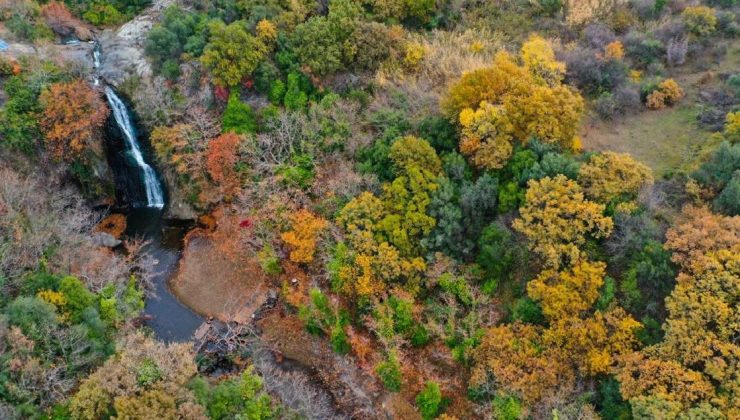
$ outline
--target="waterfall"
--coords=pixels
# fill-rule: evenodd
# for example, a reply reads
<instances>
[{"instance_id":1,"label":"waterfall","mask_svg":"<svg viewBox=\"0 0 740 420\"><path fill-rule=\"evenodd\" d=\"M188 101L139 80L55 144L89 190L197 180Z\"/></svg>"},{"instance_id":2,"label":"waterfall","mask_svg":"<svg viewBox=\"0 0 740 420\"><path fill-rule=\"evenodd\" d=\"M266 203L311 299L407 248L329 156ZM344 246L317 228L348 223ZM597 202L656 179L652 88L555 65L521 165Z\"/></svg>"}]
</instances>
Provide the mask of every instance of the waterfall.
<instances>
[{"instance_id":1,"label":"waterfall","mask_svg":"<svg viewBox=\"0 0 740 420\"><path fill-rule=\"evenodd\" d=\"M127 154L132 157L141 174L146 194L146 207L156 208L160 209L164 207L164 200L162 187L152 167L145 161L139 145L135 128L132 123L128 109L121 99L119 98L111 87L105 86L105 93L116 123L122 132L125 142ZM137 203L133 203L136 208Z\"/></svg>"}]
</instances>

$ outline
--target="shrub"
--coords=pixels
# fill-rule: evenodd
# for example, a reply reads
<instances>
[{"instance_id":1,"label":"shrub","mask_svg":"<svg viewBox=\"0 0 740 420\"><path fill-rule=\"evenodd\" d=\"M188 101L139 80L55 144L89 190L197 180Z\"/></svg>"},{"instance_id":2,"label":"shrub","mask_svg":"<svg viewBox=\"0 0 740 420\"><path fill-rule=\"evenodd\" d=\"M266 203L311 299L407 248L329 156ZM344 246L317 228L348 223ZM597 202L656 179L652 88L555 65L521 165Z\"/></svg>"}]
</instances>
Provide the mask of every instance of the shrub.
<instances>
[{"instance_id":1,"label":"shrub","mask_svg":"<svg viewBox=\"0 0 740 420\"><path fill-rule=\"evenodd\" d=\"M253 109L247 104L241 101L237 90L235 89L230 95L222 116L222 130L225 132L230 132L238 134L246 134L256 132L257 126Z\"/></svg>"},{"instance_id":2,"label":"shrub","mask_svg":"<svg viewBox=\"0 0 740 420\"><path fill-rule=\"evenodd\" d=\"M517 420L521 418L522 412L522 406L520 401L516 398L512 396L506 396L496 395L492 402L492 410L495 418L501 420Z\"/></svg>"},{"instance_id":3,"label":"shrub","mask_svg":"<svg viewBox=\"0 0 740 420\"><path fill-rule=\"evenodd\" d=\"M258 254L259 263L262 269L266 274L274 276L279 274L282 272L282 268L280 264L280 260L277 255L274 249L270 244L265 243L262 248Z\"/></svg>"},{"instance_id":4,"label":"shrub","mask_svg":"<svg viewBox=\"0 0 740 420\"><path fill-rule=\"evenodd\" d=\"M673 67L681 65L685 63L687 53L688 49L688 38L683 38L679 39L677 38L673 38L668 42L666 52L666 58L669 65Z\"/></svg>"},{"instance_id":5,"label":"shrub","mask_svg":"<svg viewBox=\"0 0 740 420\"><path fill-rule=\"evenodd\" d=\"M683 98L685 94L683 90L674 79L669 78L660 83L658 87L660 91L666 95L666 105L674 105Z\"/></svg>"},{"instance_id":6,"label":"shrub","mask_svg":"<svg viewBox=\"0 0 740 420\"><path fill-rule=\"evenodd\" d=\"M309 303L299 309L299 317L306 325L307 330L313 334L326 334L331 342L333 350L338 353L343 354L347 353L351 349L345 329L348 321L346 314L330 304L328 297L319 288L313 288L309 294L310 298Z\"/></svg>"},{"instance_id":7,"label":"shrub","mask_svg":"<svg viewBox=\"0 0 740 420\"><path fill-rule=\"evenodd\" d=\"M728 11L721 11L717 13L717 26L718 30L722 32L726 36L732 38L737 37L740 33L740 24L737 23L735 13Z\"/></svg>"},{"instance_id":8,"label":"shrub","mask_svg":"<svg viewBox=\"0 0 740 420\"><path fill-rule=\"evenodd\" d=\"M282 181L287 185L302 189L308 189L311 185L315 176L313 157L309 154L296 154L290 157L290 162L282 165L278 167L276 173L282 177Z\"/></svg>"},{"instance_id":9,"label":"shrub","mask_svg":"<svg viewBox=\"0 0 740 420\"><path fill-rule=\"evenodd\" d=\"M284 105L286 109L296 111L305 109L308 103L308 95L301 90L300 81L300 75L292 71L287 77L287 85L283 101Z\"/></svg>"},{"instance_id":10,"label":"shrub","mask_svg":"<svg viewBox=\"0 0 740 420\"><path fill-rule=\"evenodd\" d=\"M64 296L66 303L64 307L65 311L69 313L71 321L75 323L81 321L84 310L95 304L95 295L89 291L85 285L78 279L71 276L67 276L60 281L59 290Z\"/></svg>"},{"instance_id":11,"label":"shrub","mask_svg":"<svg viewBox=\"0 0 740 420\"><path fill-rule=\"evenodd\" d=\"M626 78L627 72L627 66L620 60L608 60L598 59L596 50L584 49L576 49L564 53L563 57L567 64L566 81L575 85L587 94L594 95L614 90L618 86L622 84Z\"/></svg>"},{"instance_id":12,"label":"shrub","mask_svg":"<svg viewBox=\"0 0 740 420\"><path fill-rule=\"evenodd\" d=\"M721 193L714 199L713 204L718 211L729 216L736 216L740 215L740 168L734 172L732 177L723 188Z\"/></svg>"},{"instance_id":13,"label":"shrub","mask_svg":"<svg viewBox=\"0 0 740 420\"><path fill-rule=\"evenodd\" d=\"M682 17L689 31L695 35L701 37L706 36L712 33L716 30L717 20L714 9L704 6L695 6L693 7L687 7L682 13Z\"/></svg>"},{"instance_id":14,"label":"shrub","mask_svg":"<svg viewBox=\"0 0 740 420\"><path fill-rule=\"evenodd\" d=\"M376 372L384 386L389 390L393 392L400 392L402 383L401 368L396 351L390 351L387 356L386 360L378 364L376 368Z\"/></svg>"},{"instance_id":15,"label":"shrub","mask_svg":"<svg viewBox=\"0 0 740 420\"><path fill-rule=\"evenodd\" d=\"M112 4L98 3L97 2L91 4L88 9L83 15L83 18L95 26L101 26L113 25L121 23L125 20L126 16L119 11Z\"/></svg>"},{"instance_id":16,"label":"shrub","mask_svg":"<svg viewBox=\"0 0 740 420\"><path fill-rule=\"evenodd\" d=\"M649 109L661 109L675 104L684 97L684 92L674 79L667 79L656 85L648 83L643 89L648 92L646 99L646 104Z\"/></svg>"},{"instance_id":17,"label":"shrub","mask_svg":"<svg viewBox=\"0 0 740 420\"><path fill-rule=\"evenodd\" d=\"M430 116L424 118L420 123L417 129L419 137L427 140L435 149L440 155L444 152L451 152L455 150L458 144L457 131L454 125L450 123L447 119L441 116Z\"/></svg>"},{"instance_id":18,"label":"shrub","mask_svg":"<svg viewBox=\"0 0 740 420\"><path fill-rule=\"evenodd\" d=\"M654 62L658 61L665 53L665 49L660 40L645 37L644 35L638 32L631 32L624 38L623 43L625 47L627 57L635 61L638 66L645 67Z\"/></svg>"},{"instance_id":19,"label":"shrub","mask_svg":"<svg viewBox=\"0 0 740 420\"><path fill-rule=\"evenodd\" d=\"M608 92L603 92L593 103L594 109L601 119L608 120L613 118L617 114L616 110L617 106L612 94Z\"/></svg>"},{"instance_id":20,"label":"shrub","mask_svg":"<svg viewBox=\"0 0 740 420\"><path fill-rule=\"evenodd\" d=\"M418 393L416 399L416 404L419 409L421 415L424 420L434 419L440 411L442 400L442 396L439 384L432 381L427 381L423 390Z\"/></svg>"},{"instance_id":21,"label":"shrub","mask_svg":"<svg viewBox=\"0 0 740 420\"><path fill-rule=\"evenodd\" d=\"M497 223L493 223L484 229L478 240L478 246L480 251L476 261L485 271L487 278L494 279L500 282L510 278L514 270L515 264L520 260L521 249L515 241L512 233L508 228L501 224Z\"/></svg>"},{"instance_id":22,"label":"shrub","mask_svg":"<svg viewBox=\"0 0 740 420\"><path fill-rule=\"evenodd\" d=\"M162 378L162 372L156 362L150 358L146 358L141 364L138 368L136 377L138 385L142 387L147 387L151 385Z\"/></svg>"},{"instance_id":23,"label":"shrub","mask_svg":"<svg viewBox=\"0 0 740 420\"><path fill-rule=\"evenodd\" d=\"M600 50L610 43L616 41L616 36L613 30L607 26L601 23L591 23L583 30L583 36L586 43L590 48Z\"/></svg>"},{"instance_id":24,"label":"shrub","mask_svg":"<svg viewBox=\"0 0 740 420\"><path fill-rule=\"evenodd\" d=\"M528 297L525 296L518 299L515 303L512 309L511 316L512 320L532 324L544 324L545 320L542 310L539 304Z\"/></svg>"},{"instance_id":25,"label":"shrub","mask_svg":"<svg viewBox=\"0 0 740 420\"><path fill-rule=\"evenodd\" d=\"M268 96L269 100L275 105L279 105L283 103L283 99L285 95L286 91L286 87L284 82L280 79L275 79L270 85Z\"/></svg>"},{"instance_id":26,"label":"shrub","mask_svg":"<svg viewBox=\"0 0 740 420\"><path fill-rule=\"evenodd\" d=\"M57 326L57 316L54 306L37 297L21 296L12 301L8 306L5 312L7 315L9 324L15 326L19 327L24 334L33 339L39 339L48 338L48 334Z\"/></svg>"}]
</instances>

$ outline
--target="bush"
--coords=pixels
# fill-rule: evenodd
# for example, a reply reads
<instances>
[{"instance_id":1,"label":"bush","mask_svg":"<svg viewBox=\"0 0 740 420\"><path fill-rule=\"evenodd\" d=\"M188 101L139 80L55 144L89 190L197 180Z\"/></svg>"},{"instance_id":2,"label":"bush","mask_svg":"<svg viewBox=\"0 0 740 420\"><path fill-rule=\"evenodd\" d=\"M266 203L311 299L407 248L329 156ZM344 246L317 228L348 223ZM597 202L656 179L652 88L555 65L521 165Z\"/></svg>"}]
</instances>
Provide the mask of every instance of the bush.
<instances>
[{"instance_id":1,"label":"bush","mask_svg":"<svg viewBox=\"0 0 740 420\"><path fill-rule=\"evenodd\" d=\"M314 288L309 293L310 299L308 304L299 308L299 317L305 324L308 331L313 334L324 334L328 336L333 349L336 353L345 354L351 349L345 329L348 321L346 314L330 304L328 297L319 288Z\"/></svg>"},{"instance_id":2,"label":"bush","mask_svg":"<svg viewBox=\"0 0 740 420\"><path fill-rule=\"evenodd\" d=\"M290 158L290 162L282 165L278 167L276 173L282 177L282 180L286 185L302 189L308 189L311 185L315 176L313 156L307 154L295 154Z\"/></svg>"},{"instance_id":3,"label":"bush","mask_svg":"<svg viewBox=\"0 0 740 420\"><path fill-rule=\"evenodd\" d=\"M693 7L687 7L682 13L682 17L689 31L695 35L701 37L709 35L716 30L717 20L713 9L705 6L697 6Z\"/></svg>"},{"instance_id":4,"label":"bush","mask_svg":"<svg viewBox=\"0 0 740 420\"><path fill-rule=\"evenodd\" d=\"M424 389L420 391L416 398L416 404L423 419L425 420L434 419L438 414L440 410L442 401L442 396L439 384L429 380L425 385Z\"/></svg>"},{"instance_id":5,"label":"bush","mask_svg":"<svg viewBox=\"0 0 740 420\"><path fill-rule=\"evenodd\" d=\"M271 275L277 275L282 272L282 268L280 264L280 260L275 252L274 248L270 244L265 243L262 248L258 254L259 263L262 269L266 274Z\"/></svg>"},{"instance_id":6,"label":"bush","mask_svg":"<svg viewBox=\"0 0 740 420\"><path fill-rule=\"evenodd\" d=\"M387 356L386 360L378 364L376 368L376 372L384 386L390 391L395 392L400 392L402 383L401 368L395 351L390 351Z\"/></svg>"},{"instance_id":7,"label":"bush","mask_svg":"<svg viewBox=\"0 0 740 420\"><path fill-rule=\"evenodd\" d=\"M513 321L518 321L531 324L537 324L541 325L544 324L545 320L542 310L538 303L526 296L520 298L516 301L512 310L511 317Z\"/></svg>"},{"instance_id":8,"label":"bush","mask_svg":"<svg viewBox=\"0 0 740 420\"><path fill-rule=\"evenodd\" d=\"M714 199L713 204L716 210L729 216L736 216L740 215L740 168L734 172L734 173L731 179L726 184L719 195Z\"/></svg>"},{"instance_id":9,"label":"bush","mask_svg":"<svg viewBox=\"0 0 740 420\"><path fill-rule=\"evenodd\" d=\"M301 90L300 81L300 75L292 71L287 77L287 85L283 101L285 108L292 111L305 110L308 103L308 95Z\"/></svg>"},{"instance_id":10,"label":"bush","mask_svg":"<svg viewBox=\"0 0 740 420\"><path fill-rule=\"evenodd\" d=\"M54 306L36 297L22 296L12 301L8 306L6 310L9 324L20 328L25 335L35 340L44 339L48 339L51 331L57 327L57 314Z\"/></svg>"},{"instance_id":11,"label":"bush","mask_svg":"<svg viewBox=\"0 0 740 420\"><path fill-rule=\"evenodd\" d=\"M508 280L514 271L514 266L520 258L521 249L515 241L512 233L508 228L501 224L497 223L493 223L484 229L478 240L478 246L480 250L476 260L479 265L484 269L487 277L499 281Z\"/></svg>"},{"instance_id":12,"label":"bush","mask_svg":"<svg viewBox=\"0 0 740 420\"><path fill-rule=\"evenodd\" d=\"M667 57L666 55L667 62L669 66L673 67L681 65L685 63L687 53L688 49L688 39L684 38L680 39L674 38L668 42L666 51Z\"/></svg>"},{"instance_id":13,"label":"bush","mask_svg":"<svg viewBox=\"0 0 740 420\"><path fill-rule=\"evenodd\" d=\"M602 50L607 45L615 41L616 40L616 36L613 30L607 26L601 23L594 23L589 25L584 29L583 34L584 39L590 48L597 50Z\"/></svg>"},{"instance_id":14,"label":"bush","mask_svg":"<svg viewBox=\"0 0 740 420\"><path fill-rule=\"evenodd\" d=\"M540 161L536 163L524 173L524 179L527 180L535 179L539 180L547 176L553 177L559 174L563 174L570 179L576 179L581 165L571 156L559 153L547 152Z\"/></svg>"},{"instance_id":15,"label":"bush","mask_svg":"<svg viewBox=\"0 0 740 420\"><path fill-rule=\"evenodd\" d=\"M430 116L424 118L419 124L417 128L418 137L425 139L434 147L438 154L455 151L459 142L455 126L447 119L441 116Z\"/></svg>"},{"instance_id":16,"label":"bush","mask_svg":"<svg viewBox=\"0 0 740 420\"><path fill-rule=\"evenodd\" d=\"M284 82L280 79L276 79L271 83L268 94L268 98L273 105L279 105L283 103L283 99L285 95L286 91L286 86Z\"/></svg>"},{"instance_id":17,"label":"bush","mask_svg":"<svg viewBox=\"0 0 740 420\"><path fill-rule=\"evenodd\" d=\"M646 99L646 104L649 109L661 109L675 104L684 97L684 92L676 82L672 79L667 79L656 85L652 83L645 85L644 90L648 92Z\"/></svg>"},{"instance_id":18,"label":"bush","mask_svg":"<svg viewBox=\"0 0 740 420\"><path fill-rule=\"evenodd\" d=\"M593 105L594 109L599 117L605 120L611 120L616 116L617 112L617 106L612 94L607 92L604 92L594 101Z\"/></svg>"},{"instance_id":19,"label":"bush","mask_svg":"<svg viewBox=\"0 0 740 420\"><path fill-rule=\"evenodd\" d=\"M257 126L253 109L247 104L240 100L238 90L235 89L230 95L222 116L222 128L223 132L232 132L238 134L246 134L256 132Z\"/></svg>"},{"instance_id":20,"label":"bush","mask_svg":"<svg viewBox=\"0 0 740 420\"><path fill-rule=\"evenodd\" d=\"M506 396L496 395L492 402L492 409L494 417L499 420L517 420L521 418L522 412L522 406L520 401L516 398L512 396Z\"/></svg>"},{"instance_id":21,"label":"bush","mask_svg":"<svg viewBox=\"0 0 740 420\"><path fill-rule=\"evenodd\" d=\"M73 323L79 322L82 318L84 310L95 304L95 295L89 291L85 285L78 279L71 276L67 276L60 281L59 290L64 296L66 300L66 304L64 306L65 312L69 313L70 319Z\"/></svg>"},{"instance_id":22,"label":"bush","mask_svg":"<svg viewBox=\"0 0 740 420\"><path fill-rule=\"evenodd\" d=\"M586 93L590 95L595 95L613 90L625 81L628 67L620 60L615 59L605 60L597 58L597 51L588 49L575 49L564 54L564 58L566 62L566 81L573 84Z\"/></svg>"},{"instance_id":23,"label":"bush","mask_svg":"<svg viewBox=\"0 0 740 420\"><path fill-rule=\"evenodd\" d=\"M636 64L641 67L646 67L650 64L659 60L665 53L665 48L661 41L656 39L647 38L642 34L638 32L630 32L625 38L623 42L626 52L627 57L635 61Z\"/></svg>"}]
</instances>

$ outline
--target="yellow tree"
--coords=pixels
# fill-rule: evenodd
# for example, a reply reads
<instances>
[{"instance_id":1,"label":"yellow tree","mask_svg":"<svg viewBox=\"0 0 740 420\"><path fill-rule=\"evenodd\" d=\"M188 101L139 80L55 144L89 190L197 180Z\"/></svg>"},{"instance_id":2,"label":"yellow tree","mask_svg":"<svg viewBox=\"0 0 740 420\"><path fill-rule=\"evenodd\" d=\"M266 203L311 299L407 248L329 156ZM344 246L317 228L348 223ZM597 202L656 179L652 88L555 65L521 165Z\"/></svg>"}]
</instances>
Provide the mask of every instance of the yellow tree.
<instances>
[{"instance_id":1,"label":"yellow tree","mask_svg":"<svg viewBox=\"0 0 740 420\"><path fill-rule=\"evenodd\" d=\"M578 176L578 182L583 188L588 197L601 203L620 202L633 202L642 188L653 183L652 171L645 165L637 161L628 154L612 152L604 152L592 155L588 162L581 166Z\"/></svg>"},{"instance_id":2,"label":"yellow tree","mask_svg":"<svg viewBox=\"0 0 740 420\"><path fill-rule=\"evenodd\" d=\"M460 151L471 159L475 166L487 169L499 169L503 167L511 156L513 148L513 127L501 106L493 105L485 101L480 104L480 108L476 110L469 108L464 109L460 114L459 122L462 127L460 146Z\"/></svg>"},{"instance_id":3,"label":"yellow tree","mask_svg":"<svg viewBox=\"0 0 740 420\"><path fill-rule=\"evenodd\" d=\"M509 393L519 396L526 404L532 404L542 399L555 394L558 390L567 392L573 385L575 378L572 370L564 360L564 355L555 348L548 348L543 341L542 327L517 323L489 328L485 333L480 344L473 352L474 365L470 382L472 387L483 387L490 386L491 377L495 378L495 386L501 387Z\"/></svg>"},{"instance_id":4,"label":"yellow tree","mask_svg":"<svg viewBox=\"0 0 740 420\"><path fill-rule=\"evenodd\" d=\"M476 166L486 169L496 169L502 167L511 154L512 141L527 142L533 137L547 143L557 144L565 148L575 148L575 137L584 107L583 100L577 92L561 83L565 68L564 64L557 62L550 46L544 39L534 36L523 46L521 54L523 65L519 65L512 56L504 52L497 54L492 67L477 70L463 75L459 81L451 85L446 96L441 101L442 108L452 118L459 121L462 127L461 150L470 157Z\"/></svg>"},{"instance_id":5,"label":"yellow tree","mask_svg":"<svg viewBox=\"0 0 740 420\"><path fill-rule=\"evenodd\" d=\"M421 255L421 239L433 229L437 221L425 213L431 199L431 193L437 189L436 179L441 171L441 163L433 148L424 140L409 136L398 140L394 143L389 154L398 175L393 181L382 186L382 194L380 198L368 192L364 192L349 202L340 212L337 221L344 229L352 249L338 273L347 293L362 296L368 296L383 290L388 282L402 280L415 282L427 266Z\"/></svg>"},{"instance_id":6,"label":"yellow tree","mask_svg":"<svg viewBox=\"0 0 740 420\"><path fill-rule=\"evenodd\" d=\"M622 309L617 307L605 313L598 312L586 317L569 316L559 319L553 320L548 328L543 331L543 343L550 348L558 348L571 368L585 376L591 376L610 373L621 356L632 353L637 345L637 339L634 333L642 326Z\"/></svg>"},{"instance_id":7,"label":"yellow tree","mask_svg":"<svg viewBox=\"0 0 740 420\"><path fill-rule=\"evenodd\" d=\"M668 230L666 234L666 242L665 247L673 252L672 260L683 267L688 267L698 258L708 253L730 248L737 243L740 236L740 216L729 217L715 214L705 207L698 207L688 206L683 211L682 215L684 222Z\"/></svg>"},{"instance_id":8,"label":"yellow tree","mask_svg":"<svg viewBox=\"0 0 740 420\"><path fill-rule=\"evenodd\" d=\"M709 417L736 418L740 417L740 346L737 342L737 333L740 329L740 306L738 302L740 287L740 217L724 217L711 214L706 208L690 208L684 210L688 220L667 233L666 249L674 251L674 259L681 267L676 288L666 300L667 318L663 328L666 333L663 342L626 357L624 367L619 374L624 398L631 400L633 408L646 405L645 396L673 403L676 413L690 417L700 413L714 413Z\"/></svg>"},{"instance_id":9,"label":"yellow tree","mask_svg":"<svg viewBox=\"0 0 740 420\"><path fill-rule=\"evenodd\" d=\"M569 149L573 148L574 140L584 109L584 103L582 97L572 88L562 85L551 87L544 85L530 85L515 93L508 95L505 99L503 105L514 127L514 136L521 141L525 142L533 137L547 143L556 144Z\"/></svg>"},{"instance_id":10,"label":"yellow tree","mask_svg":"<svg viewBox=\"0 0 740 420\"><path fill-rule=\"evenodd\" d=\"M606 265L601 262L591 263L584 259L578 262L564 271L559 272L553 269L544 270L534 279L527 284L527 293L534 300L540 303L544 315L552 321L564 318L580 316L584 312L590 309L598 297L603 281Z\"/></svg>"},{"instance_id":11,"label":"yellow tree","mask_svg":"<svg viewBox=\"0 0 740 420\"><path fill-rule=\"evenodd\" d=\"M289 231L282 233L281 238L291 247L290 260L299 263L310 263L313 261L319 235L327 226L327 221L305 209L302 209L290 216L292 227Z\"/></svg>"},{"instance_id":12,"label":"yellow tree","mask_svg":"<svg viewBox=\"0 0 740 420\"><path fill-rule=\"evenodd\" d=\"M500 52L495 56L493 66L476 70L463 74L460 80L452 84L441 101L441 107L451 119L457 119L461 111L466 108L476 108L483 100L493 104L500 104L504 95L513 90L514 85L521 84L525 86L530 85L532 77L525 68L518 66L511 55L506 52Z\"/></svg>"},{"instance_id":13,"label":"yellow tree","mask_svg":"<svg viewBox=\"0 0 740 420\"><path fill-rule=\"evenodd\" d=\"M525 204L520 210L520 217L513 222L514 228L525 235L530 240L530 248L542 256L549 267L558 268L562 262L576 262L581 256L580 247L585 244L587 237L602 238L610 234L613 227L612 219L603 215L604 205L585 200L582 189L578 184L562 175L558 175L554 178L546 177L540 180L533 180L529 182L525 198Z\"/></svg>"},{"instance_id":14,"label":"yellow tree","mask_svg":"<svg viewBox=\"0 0 740 420\"><path fill-rule=\"evenodd\" d=\"M554 52L549 42L537 34L532 34L526 42L522 45L521 52L521 57L524 65L534 77L545 82L550 85L555 85L561 82L565 74L566 69L565 64L556 60Z\"/></svg>"}]
</instances>

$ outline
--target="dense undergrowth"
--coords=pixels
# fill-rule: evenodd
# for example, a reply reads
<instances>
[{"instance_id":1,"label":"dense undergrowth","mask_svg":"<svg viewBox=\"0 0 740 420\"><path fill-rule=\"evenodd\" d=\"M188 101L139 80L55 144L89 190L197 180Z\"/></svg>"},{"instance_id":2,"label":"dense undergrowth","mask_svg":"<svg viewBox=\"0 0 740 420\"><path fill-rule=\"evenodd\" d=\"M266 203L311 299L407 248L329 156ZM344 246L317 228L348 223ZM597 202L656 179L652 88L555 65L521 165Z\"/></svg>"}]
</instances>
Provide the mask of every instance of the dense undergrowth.
<instances>
[{"instance_id":1,"label":"dense undergrowth","mask_svg":"<svg viewBox=\"0 0 740 420\"><path fill-rule=\"evenodd\" d=\"M155 74L151 79L133 76L122 86L137 108L168 186L200 215L201 228L224 256L260 269L280 291L281 317L297 320L355 368L375 377L386 394L396 393L423 418L734 418L740 415L738 296L740 273L740 74L712 71L740 32L735 1L478 1L378 0L356 1L180 1L162 11L143 48ZM1 282L0 365L2 409L21 414L77 418L142 417L145 409L165 418L272 418L296 414L266 393L253 369L219 382L201 378L188 345L164 345L142 334L131 320L140 312L146 264L131 243L126 256L95 250L118 264L113 272L74 263L80 251L71 249L95 228L95 217L79 206L52 204L55 189L74 185L90 198L110 193L92 173L106 106L73 68L26 59L0 64L5 97L0 119L4 185L0 191ZM688 170L674 167L658 176L628 154L591 149L577 136L584 121L596 118L620 125L636 113L669 112L677 105L697 108L695 124L719 147ZM0 5L1 20L15 36L29 40L48 38L43 27L58 28L43 4ZM68 13L96 25L115 24L140 11L145 2L70 3ZM59 183L37 191L19 174L50 173ZM60 384L45 389L36 382L51 371ZM702 85L680 85L686 74L702 74ZM18 18L33 27L19 30Z\"/></svg>"}]
</instances>

